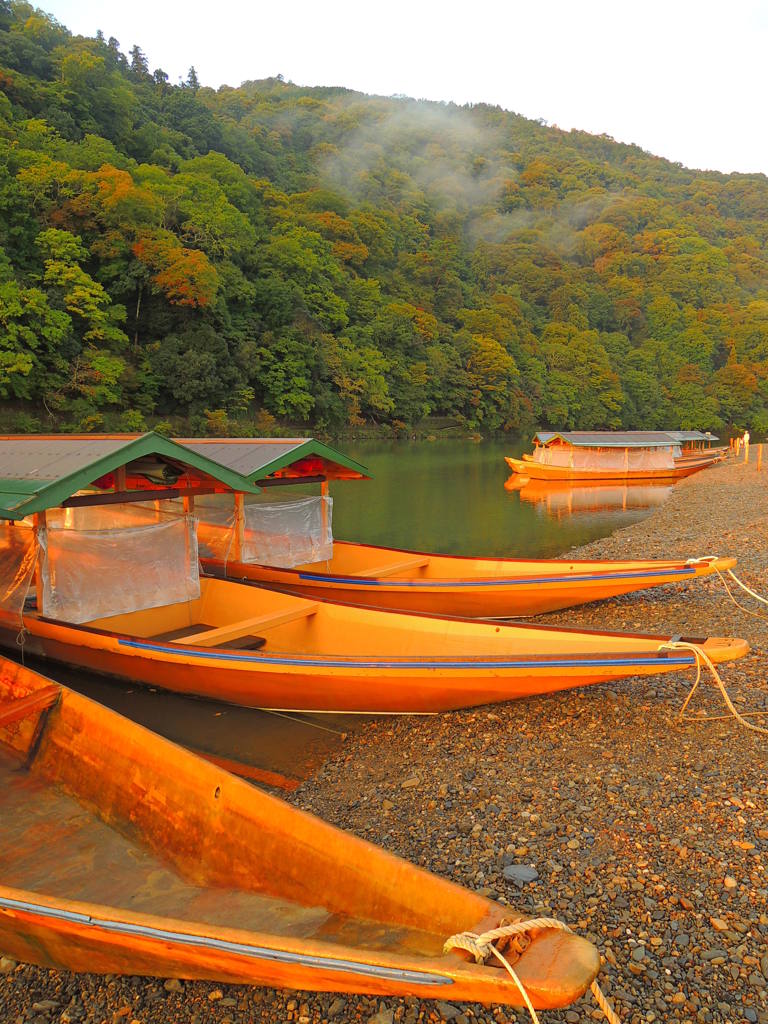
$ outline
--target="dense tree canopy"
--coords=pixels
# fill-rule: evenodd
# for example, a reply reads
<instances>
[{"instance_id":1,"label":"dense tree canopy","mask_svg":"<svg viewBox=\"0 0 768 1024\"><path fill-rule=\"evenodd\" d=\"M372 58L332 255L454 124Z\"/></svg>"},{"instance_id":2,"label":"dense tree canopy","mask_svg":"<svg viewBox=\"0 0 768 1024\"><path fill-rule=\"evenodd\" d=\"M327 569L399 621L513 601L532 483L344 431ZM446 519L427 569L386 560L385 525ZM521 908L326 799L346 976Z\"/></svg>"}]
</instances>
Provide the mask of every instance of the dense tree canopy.
<instances>
[{"instance_id":1,"label":"dense tree canopy","mask_svg":"<svg viewBox=\"0 0 768 1024\"><path fill-rule=\"evenodd\" d=\"M342 88L300 88L275 78L211 91L191 68L183 84L173 85L133 41L124 55L117 39L75 37L52 18L20 0L0 0L0 385L5 429L132 430L160 422L197 431L266 430L275 420L329 431L376 422L400 430L431 415L451 418L474 429L724 427L768 428L768 181L764 176L691 171L609 138L562 131L488 105L466 107L365 96Z\"/></svg>"}]
</instances>

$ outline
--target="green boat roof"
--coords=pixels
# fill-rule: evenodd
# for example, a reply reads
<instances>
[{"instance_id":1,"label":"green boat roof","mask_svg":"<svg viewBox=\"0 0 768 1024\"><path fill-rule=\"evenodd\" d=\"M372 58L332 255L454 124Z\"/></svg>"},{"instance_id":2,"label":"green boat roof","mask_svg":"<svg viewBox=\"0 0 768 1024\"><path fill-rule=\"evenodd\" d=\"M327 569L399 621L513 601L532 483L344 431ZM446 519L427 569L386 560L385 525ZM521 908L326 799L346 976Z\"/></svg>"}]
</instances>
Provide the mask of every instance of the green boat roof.
<instances>
[{"instance_id":1,"label":"green boat roof","mask_svg":"<svg viewBox=\"0 0 768 1024\"><path fill-rule=\"evenodd\" d=\"M207 457L247 478L253 483L278 482L299 482L303 479L369 479L370 474L366 467L328 445L313 438L179 438L178 443L188 450Z\"/></svg>"},{"instance_id":2,"label":"green boat roof","mask_svg":"<svg viewBox=\"0 0 768 1024\"><path fill-rule=\"evenodd\" d=\"M158 488L158 479L164 490L201 487L217 490L257 493L260 489L236 471L154 432L141 435L0 435L0 518L16 519L62 505L79 492L99 488L110 498L115 492L116 479L104 479L125 468L135 483L124 492L127 496L122 500L142 500L137 496L144 489Z\"/></svg>"}]
</instances>

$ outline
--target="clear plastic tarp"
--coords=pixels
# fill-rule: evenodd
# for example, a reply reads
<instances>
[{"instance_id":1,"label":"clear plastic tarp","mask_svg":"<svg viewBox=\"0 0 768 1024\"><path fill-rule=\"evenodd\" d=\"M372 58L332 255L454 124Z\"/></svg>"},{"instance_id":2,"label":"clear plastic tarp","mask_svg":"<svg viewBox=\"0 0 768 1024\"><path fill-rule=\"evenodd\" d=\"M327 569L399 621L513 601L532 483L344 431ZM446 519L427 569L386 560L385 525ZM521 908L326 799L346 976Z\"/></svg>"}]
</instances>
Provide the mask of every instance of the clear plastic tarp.
<instances>
[{"instance_id":1,"label":"clear plastic tarp","mask_svg":"<svg viewBox=\"0 0 768 1024\"><path fill-rule=\"evenodd\" d=\"M679 453L679 448L669 447L639 448L584 448L561 445L536 447L533 454L533 460L539 464L592 471L636 471L673 469L675 452Z\"/></svg>"},{"instance_id":2,"label":"clear plastic tarp","mask_svg":"<svg viewBox=\"0 0 768 1024\"><path fill-rule=\"evenodd\" d=\"M24 603L33 578L37 555L37 547L33 527L29 524L22 521L14 524L7 522L0 524L0 610L21 616L23 611Z\"/></svg>"},{"instance_id":3,"label":"clear plastic tarp","mask_svg":"<svg viewBox=\"0 0 768 1024\"><path fill-rule=\"evenodd\" d=\"M195 520L190 516L173 517L141 525L132 525L145 514L134 505L129 509L113 507L67 510L49 518L48 529L39 531L39 539L43 554L43 615L76 623L196 599L201 595ZM81 513L77 518L91 529L75 528L66 519L70 511Z\"/></svg>"},{"instance_id":4,"label":"clear plastic tarp","mask_svg":"<svg viewBox=\"0 0 768 1024\"><path fill-rule=\"evenodd\" d=\"M330 560L333 554L332 515L332 498L325 496L307 496L296 499L262 501L256 500L244 504L244 523L242 553L243 562L286 568ZM226 561L234 561L235 539L235 513L233 500L196 499L195 510L199 520L200 556Z\"/></svg>"}]
</instances>

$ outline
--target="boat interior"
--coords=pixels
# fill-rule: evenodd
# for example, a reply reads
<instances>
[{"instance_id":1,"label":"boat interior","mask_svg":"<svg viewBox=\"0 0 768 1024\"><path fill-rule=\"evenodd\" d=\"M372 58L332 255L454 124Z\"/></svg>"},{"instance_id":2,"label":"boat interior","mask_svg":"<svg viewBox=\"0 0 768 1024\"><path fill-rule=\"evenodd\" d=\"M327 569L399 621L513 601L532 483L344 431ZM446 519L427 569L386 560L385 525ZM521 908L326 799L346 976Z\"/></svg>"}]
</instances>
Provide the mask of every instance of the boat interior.
<instances>
[{"instance_id":1,"label":"boat interior","mask_svg":"<svg viewBox=\"0 0 768 1024\"><path fill-rule=\"evenodd\" d=\"M474 925L487 914L487 901L419 870L290 807L77 694L62 688L55 706L4 725L20 698L9 698L0 681L0 875L2 885L34 894L43 902L60 899L213 926L428 957L441 956L444 939L456 929Z\"/></svg>"},{"instance_id":2,"label":"boat interior","mask_svg":"<svg viewBox=\"0 0 768 1024\"><path fill-rule=\"evenodd\" d=\"M239 650L251 643L258 654L281 653L357 658L363 656L396 659L418 657L503 657L535 654L543 656L567 653L654 652L668 637L637 634L605 633L558 627L457 619L369 609L331 602L313 601L226 580L202 578L200 599L96 619L84 624L79 628L107 631L185 648L198 647Z\"/></svg>"},{"instance_id":3,"label":"boat interior","mask_svg":"<svg viewBox=\"0 0 768 1024\"><path fill-rule=\"evenodd\" d=\"M462 557L423 553L334 540L332 559L303 564L285 572L310 573L325 575L347 575L371 579L396 578L420 580L506 578L512 577L569 574L575 570L586 573L629 571L651 566L657 568L680 566L681 560L571 561L564 559L540 560ZM202 551L208 526L202 524L198 527Z\"/></svg>"}]
</instances>

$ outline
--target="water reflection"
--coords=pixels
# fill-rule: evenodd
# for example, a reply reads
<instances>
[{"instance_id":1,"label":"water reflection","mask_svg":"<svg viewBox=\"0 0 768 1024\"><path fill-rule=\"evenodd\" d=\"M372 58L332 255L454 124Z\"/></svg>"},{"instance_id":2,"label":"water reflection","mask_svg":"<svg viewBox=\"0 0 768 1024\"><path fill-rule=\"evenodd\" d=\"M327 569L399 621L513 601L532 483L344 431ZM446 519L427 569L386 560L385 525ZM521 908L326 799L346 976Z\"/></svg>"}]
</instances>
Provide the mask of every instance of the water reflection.
<instances>
[{"instance_id":1,"label":"water reflection","mask_svg":"<svg viewBox=\"0 0 768 1024\"><path fill-rule=\"evenodd\" d=\"M575 484L565 481L548 481L532 480L513 473L503 485L508 492L516 492L520 500L538 507L540 511L557 520L575 515L617 512L622 513L645 512L663 504L671 492L673 484L660 482Z\"/></svg>"}]
</instances>

